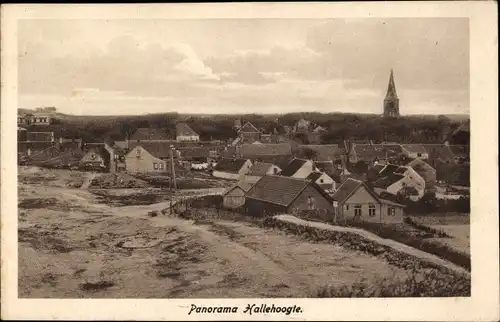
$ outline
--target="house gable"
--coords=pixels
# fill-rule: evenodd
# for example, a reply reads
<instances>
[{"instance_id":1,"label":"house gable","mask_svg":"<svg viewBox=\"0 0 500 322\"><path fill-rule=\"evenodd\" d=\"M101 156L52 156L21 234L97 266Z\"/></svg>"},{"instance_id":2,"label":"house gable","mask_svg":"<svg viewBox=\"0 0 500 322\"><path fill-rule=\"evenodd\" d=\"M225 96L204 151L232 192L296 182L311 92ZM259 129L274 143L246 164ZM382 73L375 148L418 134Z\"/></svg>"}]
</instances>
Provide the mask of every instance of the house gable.
<instances>
[{"instance_id":1,"label":"house gable","mask_svg":"<svg viewBox=\"0 0 500 322\"><path fill-rule=\"evenodd\" d=\"M369 203L374 204L379 204L378 200L364 185L360 185L346 200L344 203L351 204L365 204Z\"/></svg>"}]
</instances>

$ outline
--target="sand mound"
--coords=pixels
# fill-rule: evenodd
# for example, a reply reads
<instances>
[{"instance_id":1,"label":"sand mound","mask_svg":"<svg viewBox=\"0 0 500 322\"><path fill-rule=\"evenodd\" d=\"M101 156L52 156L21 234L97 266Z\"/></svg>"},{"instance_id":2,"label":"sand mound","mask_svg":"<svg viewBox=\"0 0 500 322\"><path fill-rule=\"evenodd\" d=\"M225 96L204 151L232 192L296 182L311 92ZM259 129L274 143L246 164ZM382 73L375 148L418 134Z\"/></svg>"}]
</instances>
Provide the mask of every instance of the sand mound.
<instances>
[{"instance_id":1,"label":"sand mound","mask_svg":"<svg viewBox=\"0 0 500 322\"><path fill-rule=\"evenodd\" d=\"M129 175L120 173L107 173L109 174L104 174L100 176L93 179L89 187L92 188L110 189L111 188L146 188L150 185L146 182Z\"/></svg>"}]
</instances>

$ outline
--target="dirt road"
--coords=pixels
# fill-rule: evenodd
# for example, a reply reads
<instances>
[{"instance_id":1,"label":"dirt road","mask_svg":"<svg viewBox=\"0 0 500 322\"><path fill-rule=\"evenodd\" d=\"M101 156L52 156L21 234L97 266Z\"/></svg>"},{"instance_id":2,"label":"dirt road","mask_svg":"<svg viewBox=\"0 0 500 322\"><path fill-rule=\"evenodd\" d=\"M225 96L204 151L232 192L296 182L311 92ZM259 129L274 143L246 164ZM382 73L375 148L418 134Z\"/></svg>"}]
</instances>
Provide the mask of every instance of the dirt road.
<instances>
[{"instance_id":1,"label":"dirt road","mask_svg":"<svg viewBox=\"0 0 500 322\"><path fill-rule=\"evenodd\" d=\"M363 277L370 280L380 277L403 276L407 273L379 259L362 253L352 252L332 245L310 243L281 232L250 226L244 223L219 221L199 226L190 221L165 216L149 217L148 212L153 209L163 209L167 203L143 206L112 207L95 203L95 197L91 192L77 188L67 188L60 184L61 180L72 180L72 175L62 178L48 180L43 184L20 183L19 192L20 209L19 214L19 296L34 298L171 298L240 297L299 297L310 296L320 287L326 284L351 284Z\"/></svg>"}]
</instances>

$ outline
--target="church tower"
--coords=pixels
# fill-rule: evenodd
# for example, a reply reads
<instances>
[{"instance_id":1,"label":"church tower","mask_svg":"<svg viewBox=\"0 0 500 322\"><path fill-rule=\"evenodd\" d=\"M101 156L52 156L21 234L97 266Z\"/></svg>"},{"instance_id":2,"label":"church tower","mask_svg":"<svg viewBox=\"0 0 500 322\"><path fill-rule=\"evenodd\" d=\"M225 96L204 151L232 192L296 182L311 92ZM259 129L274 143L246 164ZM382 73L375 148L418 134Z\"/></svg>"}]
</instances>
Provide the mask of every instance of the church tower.
<instances>
[{"instance_id":1,"label":"church tower","mask_svg":"<svg viewBox=\"0 0 500 322\"><path fill-rule=\"evenodd\" d=\"M400 116L399 111L399 99L397 95L396 90L393 73L393 70L391 69L389 82L387 91L386 96L384 100L384 117L398 117Z\"/></svg>"}]
</instances>

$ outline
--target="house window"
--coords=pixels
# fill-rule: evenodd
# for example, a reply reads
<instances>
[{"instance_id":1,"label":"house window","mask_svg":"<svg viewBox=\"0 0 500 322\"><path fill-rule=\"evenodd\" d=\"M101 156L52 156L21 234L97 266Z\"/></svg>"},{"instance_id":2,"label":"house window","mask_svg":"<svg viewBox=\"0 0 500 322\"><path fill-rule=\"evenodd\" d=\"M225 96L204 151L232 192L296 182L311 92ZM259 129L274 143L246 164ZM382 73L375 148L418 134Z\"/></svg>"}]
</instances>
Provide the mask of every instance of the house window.
<instances>
[{"instance_id":1,"label":"house window","mask_svg":"<svg viewBox=\"0 0 500 322\"><path fill-rule=\"evenodd\" d=\"M158 169L158 165L155 161L153 164L153 167L156 171Z\"/></svg>"},{"instance_id":2,"label":"house window","mask_svg":"<svg viewBox=\"0 0 500 322\"><path fill-rule=\"evenodd\" d=\"M349 205L347 203L345 206L346 211L347 210L349 210Z\"/></svg>"},{"instance_id":3,"label":"house window","mask_svg":"<svg viewBox=\"0 0 500 322\"><path fill-rule=\"evenodd\" d=\"M361 216L362 214L362 209L361 205L355 205L354 208L354 215L357 216Z\"/></svg>"},{"instance_id":4,"label":"house window","mask_svg":"<svg viewBox=\"0 0 500 322\"><path fill-rule=\"evenodd\" d=\"M164 167L163 163L159 163L159 169L162 170L164 169Z\"/></svg>"},{"instance_id":5,"label":"house window","mask_svg":"<svg viewBox=\"0 0 500 322\"><path fill-rule=\"evenodd\" d=\"M141 151L139 147L136 151L137 158L138 157L142 156L141 155Z\"/></svg>"},{"instance_id":6,"label":"house window","mask_svg":"<svg viewBox=\"0 0 500 322\"><path fill-rule=\"evenodd\" d=\"M320 183L324 183L324 179L320 179Z\"/></svg>"},{"instance_id":7,"label":"house window","mask_svg":"<svg viewBox=\"0 0 500 322\"><path fill-rule=\"evenodd\" d=\"M272 169L274 170L274 174L277 174L278 173L278 169L276 168Z\"/></svg>"},{"instance_id":8,"label":"house window","mask_svg":"<svg viewBox=\"0 0 500 322\"><path fill-rule=\"evenodd\" d=\"M421 157L422 155L422 153L417 153L417 157Z\"/></svg>"},{"instance_id":9,"label":"house window","mask_svg":"<svg viewBox=\"0 0 500 322\"><path fill-rule=\"evenodd\" d=\"M388 216L395 216L395 210L397 210L393 207L389 207L388 210Z\"/></svg>"},{"instance_id":10,"label":"house window","mask_svg":"<svg viewBox=\"0 0 500 322\"><path fill-rule=\"evenodd\" d=\"M315 209L314 200L314 198L310 196L307 198L308 208L309 209Z\"/></svg>"},{"instance_id":11,"label":"house window","mask_svg":"<svg viewBox=\"0 0 500 322\"><path fill-rule=\"evenodd\" d=\"M371 204L369 206L369 215L370 217L374 217L376 213L376 210L375 205Z\"/></svg>"}]
</instances>

